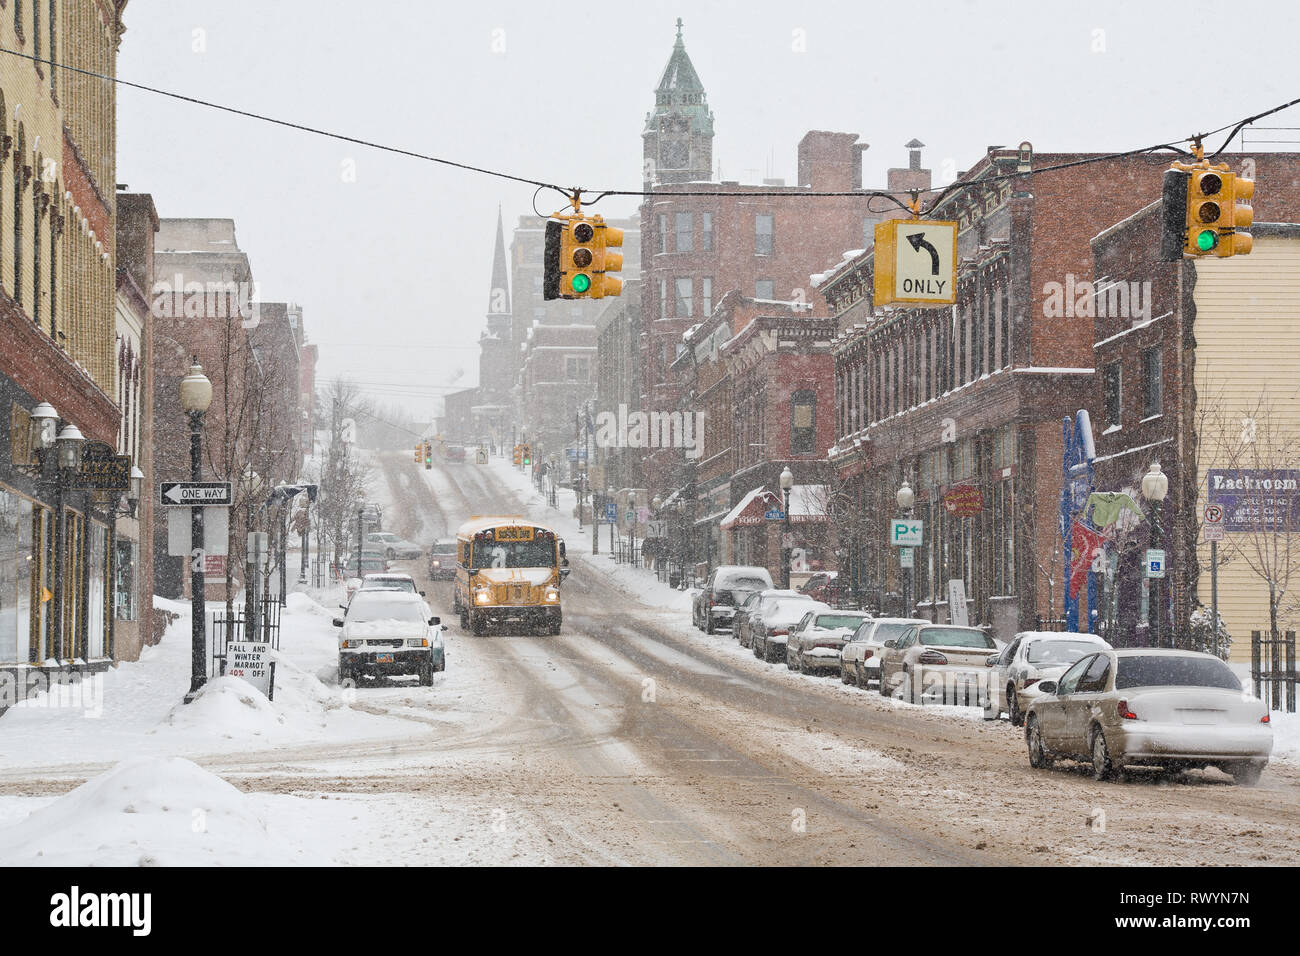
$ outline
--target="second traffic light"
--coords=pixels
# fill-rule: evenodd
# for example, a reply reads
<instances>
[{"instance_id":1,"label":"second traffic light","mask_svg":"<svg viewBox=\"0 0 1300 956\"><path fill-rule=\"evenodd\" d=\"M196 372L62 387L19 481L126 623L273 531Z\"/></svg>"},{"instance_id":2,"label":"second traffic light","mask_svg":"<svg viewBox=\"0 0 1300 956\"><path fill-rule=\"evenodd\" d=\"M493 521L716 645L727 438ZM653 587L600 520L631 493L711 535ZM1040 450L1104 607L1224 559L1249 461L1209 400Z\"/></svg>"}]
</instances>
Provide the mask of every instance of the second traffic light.
<instances>
[{"instance_id":1,"label":"second traffic light","mask_svg":"<svg viewBox=\"0 0 1300 956\"><path fill-rule=\"evenodd\" d=\"M524 442L521 446L522 465L527 466L531 466L531 452L530 445Z\"/></svg>"},{"instance_id":2,"label":"second traffic light","mask_svg":"<svg viewBox=\"0 0 1300 956\"><path fill-rule=\"evenodd\" d=\"M608 251L610 247L621 247L623 243L623 230L607 226L601 216L572 215L555 218L547 221L544 251L543 295L545 300L562 299L600 298L621 295L622 280L610 274L622 270L623 254Z\"/></svg>"},{"instance_id":3,"label":"second traffic light","mask_svg":"<svg viewBox=\"0 0 1300 956\"><path fill-rule=\"evenodd\" d=\"M433 458L433 449L431 443L425 443L424 448L424 463L426 470L431 470Z\"/></svg>"}]
</instances>

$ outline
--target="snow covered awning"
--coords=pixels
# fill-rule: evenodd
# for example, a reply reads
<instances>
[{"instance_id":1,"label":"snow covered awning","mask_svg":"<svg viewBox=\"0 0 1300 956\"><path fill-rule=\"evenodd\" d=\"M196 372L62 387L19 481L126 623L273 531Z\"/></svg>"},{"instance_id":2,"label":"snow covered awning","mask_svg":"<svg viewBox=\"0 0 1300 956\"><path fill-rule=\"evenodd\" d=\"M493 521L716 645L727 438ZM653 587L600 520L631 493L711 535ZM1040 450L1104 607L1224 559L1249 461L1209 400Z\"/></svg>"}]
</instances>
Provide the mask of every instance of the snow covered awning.
<instances>
[{"instance_id":1,"label":"snow covered awning","mask_svg":"<svg viewBox=\"0 0 1300 956\"><path fill-rule=\"evenodd\" d=\"M780 510L781 502L777 496L760 485L746 494L727 514L720 523L720 527L725 530L738 526L760 525L765 522L764 512L770 508Z\"/></svg>"}]
</instances>

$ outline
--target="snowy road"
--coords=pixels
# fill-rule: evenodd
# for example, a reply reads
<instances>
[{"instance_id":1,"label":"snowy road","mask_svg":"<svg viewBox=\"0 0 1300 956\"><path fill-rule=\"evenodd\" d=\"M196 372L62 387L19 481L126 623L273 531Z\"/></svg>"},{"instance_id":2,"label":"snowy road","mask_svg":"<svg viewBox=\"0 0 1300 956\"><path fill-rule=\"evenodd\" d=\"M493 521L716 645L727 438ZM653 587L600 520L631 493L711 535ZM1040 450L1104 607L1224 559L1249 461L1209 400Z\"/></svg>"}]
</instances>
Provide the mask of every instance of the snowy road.
<instances>
[{"instance_id":1,"label":"snowy road","mask_svg":"<svg viewBox=\"0 0 1300 956\"><path fill-rule=\"evenodd\" d=\"M151 712L145 699L117 718L108 703L103 721L66 722L53 731L40 714L13 712L0 721L0 862L134 862L136 857L183 863L247 859L249 839L264 841L256 855L263 862L639 864L1215 864L1294 863L1300 840L1300 775L1294 762L1273 761L1258 788L1239 788L1215 770L1175 777L1139 774L1125 783L1097 783L1081 770L1032 771L1019 735L1007 722L985 723L975 709L913 706L756 660L724 633L708 637L690 627L685 596L589 550L589 539L504 466L449 465L428 472L400 454L380 457L391 528L423 542L444 535L472 511L529 513L563 527L574 569L564 588L565 630L558 638L461 634L451 613L451 585L425 581L423 562L408 563L447 628L448 670L428 689L400 683L360 689L349 699L337 688L330 612L296 596L290 603L298 681L286 684L285 699L301 694L286 727L251 712L237 689L223 688L192 707ZM113 803L118 759L182 754L199 766L127 768L130 803ZM189 833L199 805L222 808L225 845ZM146 812L177 827L173 837L131 822ZM154 651L173 654L183 676L187 648L170 638ZM67 831L67 819L85 820L93 839ZM137 696L171 694L168 688L144 683ZM62 796L89 779L99 790Z\"/></svg>"}]
</instances>

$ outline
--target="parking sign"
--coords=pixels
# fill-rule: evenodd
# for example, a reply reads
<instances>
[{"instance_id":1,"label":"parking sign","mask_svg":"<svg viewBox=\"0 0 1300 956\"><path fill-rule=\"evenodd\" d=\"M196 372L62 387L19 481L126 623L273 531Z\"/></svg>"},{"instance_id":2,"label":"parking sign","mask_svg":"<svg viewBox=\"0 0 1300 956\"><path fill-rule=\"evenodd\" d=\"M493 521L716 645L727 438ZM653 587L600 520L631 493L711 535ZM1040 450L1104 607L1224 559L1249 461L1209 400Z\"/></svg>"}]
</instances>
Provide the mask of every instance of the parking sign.
<instances>
[{"instance_id":1,"label":"parking sign","mask_svg":"<svg viewBox=\"0 0 1300 956\"><path fill-rule=\"evenodd\" d=\"M921 546L923 542L923 521L918 519L891 519L890 526L891 545L909 547Z\"/></svg>"}]
</instances>

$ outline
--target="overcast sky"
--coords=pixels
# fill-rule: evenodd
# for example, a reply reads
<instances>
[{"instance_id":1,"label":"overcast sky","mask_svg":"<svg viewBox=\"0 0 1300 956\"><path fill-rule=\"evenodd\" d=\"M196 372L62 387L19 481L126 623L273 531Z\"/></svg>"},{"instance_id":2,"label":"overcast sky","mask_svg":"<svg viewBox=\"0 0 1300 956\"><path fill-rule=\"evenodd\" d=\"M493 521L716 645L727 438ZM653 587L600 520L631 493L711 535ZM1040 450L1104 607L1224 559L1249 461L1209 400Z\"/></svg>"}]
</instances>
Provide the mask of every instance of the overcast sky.
<instances>
[{"instance_id":1,"label":"overcast sky","mask_svg":"<svg viewBox=\"0 0 1300 956\"><path fill-rule=\"evenodd\" d=\"M855 132L871 147L863 159L866 184L883 184L886 168L907 165L903 144L915 136L927 144L923 157L940 182L977 161L987 147L1031 140L1038 151L1128 149L1212 129L1300 96L1295 47L1300 19L1294 0L1242 4L1012 0L869 2L592 3L480 2L456 5L410 0L131 0L118 65L121 78L305 124L536 179L591 188L639 189L643 123L682 16L685 42L715 112L715 157L727 179L795 178L795 145L809 128ZM508 229L529 210L533 188L309 135L124 88L119 95L118 182L153 195L161 217L232 217L265 300L300 302L309 338L321 345L321 375L347 374L385 400L408 403L415 415L429 415L438 386L476 384L478 337L487 307L496 210L501 205ZM1300 109L1263 120L1261 126L1300 126ZM631 215L636 201L604 202L598 212ZM1214 27L1235 15L1235 35Z\"/></svg>"}]
</instances>

